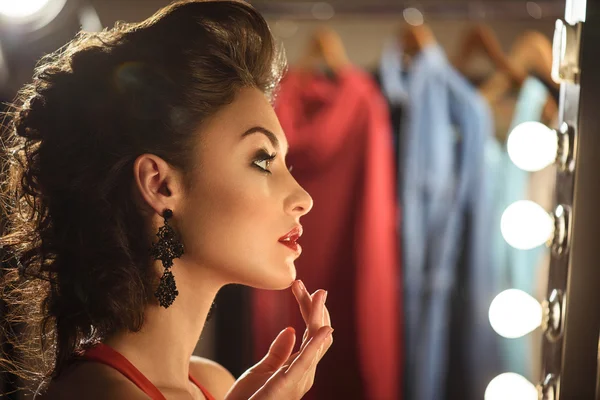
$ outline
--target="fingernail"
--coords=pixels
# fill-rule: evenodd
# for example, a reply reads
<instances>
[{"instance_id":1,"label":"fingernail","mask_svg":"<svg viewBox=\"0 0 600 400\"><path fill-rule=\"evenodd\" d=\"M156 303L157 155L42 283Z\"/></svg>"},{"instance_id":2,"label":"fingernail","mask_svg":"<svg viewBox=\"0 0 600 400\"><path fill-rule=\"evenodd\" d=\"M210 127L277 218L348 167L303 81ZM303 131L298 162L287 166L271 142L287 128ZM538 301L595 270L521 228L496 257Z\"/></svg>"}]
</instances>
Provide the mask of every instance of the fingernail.
<instances>
[{"instance_id":1,"label":"fingernail","mask_svg":"<svg viewBox=\"0 0 600 400\"><path fill-rule=\"evenodd\" d=\"M329 329L328 336L332 334L334 330L334 329L330 327Z\"/></svg>"},{"instance_id":2,"label":"fingernail","mask_svg":"<svg viewBox=\"0 0 600 400\"><path fill-rule=\"evenodd\" d=\"M324 305L325 303L327 298L328 292L329 291L324 291L323 300Z\"/></svg>"},{"instance_id":3,"label":"fingernail","mask_svg":"<svg viewBox=\"0 0 600 400\"><path fill-rule=\"evenodd\" d=\"M292 330L290 329L294 329L290 327L287 327L285 328L279 333L280 335L287 331Z\"/></svg>"},{"instance_id":4,"label":"fingernail","mask_svg":"<svg viewBox=\"0 0 600 400\"><path fill-rule=\"evenodd\" d=\"M300 287L303 291L307 291L307 290L304 284L300 279L299 281Z\"/></svg>"}]
</instances>

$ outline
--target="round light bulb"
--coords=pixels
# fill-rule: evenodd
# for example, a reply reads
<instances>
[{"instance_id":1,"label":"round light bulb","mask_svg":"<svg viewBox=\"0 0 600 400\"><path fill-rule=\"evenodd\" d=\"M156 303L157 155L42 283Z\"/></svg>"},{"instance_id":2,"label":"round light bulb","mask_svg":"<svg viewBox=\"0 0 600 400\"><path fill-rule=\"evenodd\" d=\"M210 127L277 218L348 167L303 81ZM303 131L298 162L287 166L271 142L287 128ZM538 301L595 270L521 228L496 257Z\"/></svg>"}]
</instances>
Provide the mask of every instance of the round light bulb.
<instances>
[{"instance_id":1,"label":"round light bulb","mask_svg":"<svg viewBox=\"0 0 600 400\"><path fill-rule=\"evenodd\" d=\"M29 17L39 12L48 4L50 0L0 0L0 14L6 17L19 19Z\"/></svg>"},{"instance_id":2,"label":"round light bulb","mask_svg":"<svg viewBox=\"0 0 600 400\"><path fill-rule=\"evenodd\" d=\"M507 150L510 158L517 167L526 171L538 171L546 167L554 162L556 158L558 147L558 141L556 132L540 122L531 121L519 124L510 132L507 142Z\"/></svg>"},{"instance_id":3,"label":"round light bulb","mask_svg":"<svg viewBox=\"0 0 600 400\"><path fill-rule=\"evenodd\" d=\"M406 8L403 12L403 16L406 22L410 25L414 26L418 26L423 25L424 21L424 17L422 13L419 9L412 7L408 8Z\"/></svg>"},{"instance_id":4,"label":"round light bulb","mask_svg":"<svg viewBox=\"0 0 600 400\"><path fill-rule=\"evenodd\" d=\"M282 19L277 21L274 25L273 33L280 38L287 39L293 37L297 32L299 27L295 21Z\"/></svg>"},{"instance_id":5,"label":"round light bulb","mask_svg":"<svg viewBox=\"0 0 600 400\"><path fill-rule=\"evenodd\" d=\"M510 205L504 212L501 218L501 231L504 238L508 244L515 248L523 250L527 250L535 248L543 244L549 240L554 231L554 223L553 219L541 206L534 202L526 200L521 200Z\"/></svg>"},{"instance_id":6,"label":"round light bulb","mask_svg":"<svg viewBox=\"0 0 600 400\"><path fill-rule=\"evenodd\" d=\"M535 386L524 377L515 373L503 373L492 380L487 386L484 397L485 400L538 400L538 392Z\"/></svg>"},{"instance_id":7,"label":"round light bulb","mask_svg":"<svg viewBox=\"0 0 600 400\"><path fill-rule=\"evenodd\" d=\"M329 20L334 17L335 11L332 5L326 2L319 2L312 5L311 11L315 19L322 20Z\"/></svg>"},{"instance_id":8,"label":"round light bulb","mask_svg":"<svg viewBox=\"0 0 600 400\"><path fill-rule=\"evenodd\" d=\"M526 4L526 8L528 13L532 18L537 19L541 19L543 15L543 11L541 6L535 2L527 2Z\"/></svg>"},{"instance_id":9,"label":"round light bulb","mask_svg":"<svg viewBox=\"0 0 600 400\"><path fill-rule=\"evenodd\" d=\"M502 292L492 301L489 311L489 317L490 323L495 332L503 337L512 339L524 336L539 327L542 323L543 313L541 304L530 295L522 291L515 289L509 289Z\"/></svg>"}]
</instances>

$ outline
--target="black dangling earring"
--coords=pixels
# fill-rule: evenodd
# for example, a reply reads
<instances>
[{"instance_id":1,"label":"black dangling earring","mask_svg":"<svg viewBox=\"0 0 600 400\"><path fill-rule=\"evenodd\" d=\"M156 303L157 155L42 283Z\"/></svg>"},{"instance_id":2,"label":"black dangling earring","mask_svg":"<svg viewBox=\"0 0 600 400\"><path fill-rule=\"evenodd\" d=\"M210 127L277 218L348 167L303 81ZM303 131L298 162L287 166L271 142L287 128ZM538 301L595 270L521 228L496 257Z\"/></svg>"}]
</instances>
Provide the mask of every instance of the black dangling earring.
<instances>
[{"instance_id":1,"label":"black dangling earring","mask_svg":"<svg viewBox=\"0 0 600 400\"><path fill-rule=\"evenodd\" d=\"M153 243L150 250L151 256L156 260L161 260L162 264L165 269L155 293L154 294L162 307L167 308L173 303L178 294L173 274L169 269L173 266L173 259L181 257L184 253L184 247L177 237L173 228L168 224L168 220L174 215L171 209L165 209L163 213L164 222L164 226L160 227L157 236L159 239L157 243Z\"/></svg>"}]
</instances>

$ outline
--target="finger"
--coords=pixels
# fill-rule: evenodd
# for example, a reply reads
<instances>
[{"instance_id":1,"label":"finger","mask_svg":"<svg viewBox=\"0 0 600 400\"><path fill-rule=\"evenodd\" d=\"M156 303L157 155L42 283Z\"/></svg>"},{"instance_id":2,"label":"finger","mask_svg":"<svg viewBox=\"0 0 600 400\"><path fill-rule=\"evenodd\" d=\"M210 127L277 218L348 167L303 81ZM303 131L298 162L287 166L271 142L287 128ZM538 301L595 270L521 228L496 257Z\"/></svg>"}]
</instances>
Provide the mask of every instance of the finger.
<instances>
[{"instance_id":1,"label":"finger","mask_svg":"<svg viewBox=\"0 0 600 400\"><path fill-rule=\"evenodd\" d=\"M312 312L312 309L316 303L315 304L317 294L319 293L319 290L315 291L311 296L308 292L304 286L303 291L306 296L310 301L311 307L310 311L304 319L306 324L306 328L304 332L301 345L300 350L306 346L307 342L314 334L314 330L310 329L310 324Z\"/></svg>"},{"instance_id":2,"label":"finger","mask_svg":"<svg viewBox=\"0 0 600 400\"><path fill-rule=\"evenodd\" d=\"M291 356L291 363L287 363L269 378L259 391L250 399L259 398L272 398L275 394L292 389L301 390L296 394L303 396L311 387L314 381L315 372L320 358L318 353L323 353L322 349L327 345L327 341L331 336L333 329L329 327L323 327L315 336L310 339L307 347Z\"/></svg>"},{"instance_id":3,"label":"finger","mask_svg":"<svg viewBox=\"0 0 600 400\"><path fill-rule=\"evenodd\" d=\"M313 336L323 325L324 319L324 305L326 298L327 292L323 290L318 290L313 296L313 305L308 326L309 332L309 336Z\"/></svg>"},{"instance_id":4,"label":"finger","mask_svg":"<svg viewBox=\"0 0 600 400\"><path fill-rule=\"evenodd\" d=\"M289 356L291 357L289 357L286 361L283 366L284 367L289 367L294 360L300 355L300 351L298 351Z\"/></svg>"},{"instance_id":5,"label":"finger","mask_svg":"<svg viewBox=\"0 0 600 400\"><path fill-rule=\"evenodd\" d=\"M304 380L309 386L309 389L313 385L315 378L317 366L329 349L333 343L333 337L330 333L325 339L324 343L320 346L315 359L306 374Z\"/></svg>"},{"instance_id":6,"label":"finger","mask_svg":"<svg viewBox=\"0 0 600 400\"><path fill-rule=\"evenodd\" d=\"M296 280L292 286L292 291L297 300L298 304L299 304L301 313L305 323L308 325L309 317L311 312L312 306L312 299L302 281Z\"/></svg>"},{"instance_id":7,"label":"finger","mask_svg":"<svg viewBox=\"0 0 600 400\"><path fill-rule=\"evenodd\" d=\"M288 327L279 333L271 345L265 357L254 366L252 368L253 371L258 372L270 372L275 371L281 367L289 359L294 347L296 337L294 328Z\"/></svg>"},{"instance_id":8,"label":"finger","mask_svg":"<svg viewBox=\"0 0 600 400\"><path fill-rule=\"evenodd\" d=\"M311 370L316 368L319 354L322 347L326 345L326 341L333 331L333 329L329 327L324 327L319 330L315 336L310 339L306 347L302 350L298 356L291 364L285 373L286 377L293 382L299 382L305 374Z\"/></svg>"},{"instance_id":9,"label":"finger","mask_svg":"<svg viewBox=\"0 0 600 400\"><path fill-rule=\"evenodd\" d=\"M311 313L309 319L307 323L307 328L304 333L303 337L303 341L301 345L300 350L302 350L306 346L308 342L316 333L323 325L323 316L324 302L326 298L326 291L322 290L318 290L311 295L312 303L312 308Z\"/></svg>"},{"instance_id":10,"label":"finger","mask_svg":"<svg viewBox=\"0 0 600 400\"><path fill-rule=\"evenodd\" d=\"M301 350L306 346L307 341L309 332L307 328L303 335L301 347L299 351L291 355L289 359L287 360L285 364L288 365L299 355ZM331 319L330 314L326 306L324 308L324 326L330 326L331 328ZM327 350L330 346L333 341L331 336L330 342L331 341L327 347ZM321 354L321 358L323 356L326 351L326 350Z\"/></svg>"},{"instance_id":11,"label":"finger","mask_svg":"<svg viewBox=\"0 0 600 400\"><path fill-rule=\"evenodd\" d=\"M323 347L320 353L319 360L320 361L329 349L333 343L333 336L331 335L326 339L326 343ZM331 320L329 312L327 308L328 307L324 307L325 317L324 325L327 326L331 327Z\"/></svg>"}]
</instances>

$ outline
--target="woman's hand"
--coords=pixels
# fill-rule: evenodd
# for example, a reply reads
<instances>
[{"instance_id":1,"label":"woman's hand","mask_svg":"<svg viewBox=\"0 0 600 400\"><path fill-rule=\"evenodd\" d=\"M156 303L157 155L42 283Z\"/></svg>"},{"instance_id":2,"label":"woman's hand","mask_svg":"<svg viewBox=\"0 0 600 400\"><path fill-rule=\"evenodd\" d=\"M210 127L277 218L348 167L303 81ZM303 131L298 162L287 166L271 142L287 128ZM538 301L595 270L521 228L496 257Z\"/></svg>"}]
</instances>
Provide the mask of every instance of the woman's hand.
<instances>
[{"instance_id":1,"label":"woman's hand","mask_svg":"<svg viewBox=\"0 0 600 400\"><path fill-rule=\"evenodd\" d=\"M272 343L266 356L258 363L243 374L234 384L226 396L226 400L263 400L280 399L293 400L300 399L312 387L317 365L331 345L333 341L330 315L325 305L326 291L320 290L310 295L301 281L295 281L292 286L292 290L299 304L302 315L306 325L302 344L298 352L292 354L296 338L294 328L285 328Z\"/></svg>"}]
</instances>

